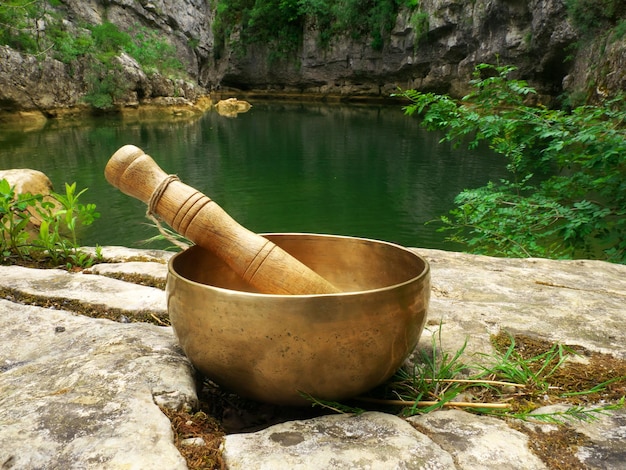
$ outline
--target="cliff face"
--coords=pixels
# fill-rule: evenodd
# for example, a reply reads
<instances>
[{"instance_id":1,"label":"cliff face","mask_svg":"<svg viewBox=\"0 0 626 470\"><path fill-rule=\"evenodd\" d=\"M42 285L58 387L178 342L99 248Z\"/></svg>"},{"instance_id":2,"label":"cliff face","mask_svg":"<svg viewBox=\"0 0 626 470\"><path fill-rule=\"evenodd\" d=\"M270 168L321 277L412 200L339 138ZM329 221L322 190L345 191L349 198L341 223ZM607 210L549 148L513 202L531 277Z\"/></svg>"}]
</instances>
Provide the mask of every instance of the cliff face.
<instances>
[{"instance_id":1,"label":"cliff face","mask_svg":"<svg viewBox=\"0 0 626 470\"><path fill-rule=\"evenodd\" d=\"M521 76L528 78L545 94L560 94L562 78L568 73L568 65L564 63L567 47L576 40L575 31L568 22L563 0L478 0L471 2L460 0L421 0L421 13L428 17L427 31L418 31L411 21L412 11L405 8L400 11L390 37L380 51L374 50L367 40L354 40L348 37L335 38L327 48L319 49L317 38L319 31L314 23L306 28L302 49L296 58L279 63L268 61L269 51L263 47L250 47L243 58L233 53L214 66L209 74L211 83L226 86L318 93L331 93L374 96L395 91L397 87L422 89L461 95L465 93L475 65L482 62L509 64L519 66Z\"/></svg>"},{"instance_id":2,"label":"cliff face","mask_svg":"<svg viewBox=\"0 0 626 470\"><path fill-rule=\"evenodd\" d=\"M568 20L563 0L420 0L420 15L428 20L416 25L411 9L401 8L390 36L385 39L381 50L373 49L370 38L335 37L323 48L319 43L319 26L312 22L306 25L301 48L289 57L272 60L272 50L267 44L253 44L242 50L236 29L217 52L213 31L215 12L210 2L202 0L65 0L57 9L69 27L79 31L86 24L100 24L107 20L128 33L142 27L154 30L176 48L176 54L186 70L186 79L166 77L158 73L146 74L134 59L124 54L117 59L118 80L124 84L124 92L115 97L115 105L128 107L166 97L193 102L210 90L240 90L262 94L335 95L348 99L386 97L400 87L447 93L457 97L465 94L475 65L484 62L516 65L519 69L518 76L526 79L543 95L556 96L562 93L586 90L591 80L598 86L589 93L611 94L625 88L626 44L622 38L602 48L593 42L578 50L571 47L579 38ZM80 106L88 89L88 70L81 64L66 64L50 58L33 57L2 46L0 50L0 110L39 110L48 115L59 114L59 110ZM566 60L570 54L575 60Z\"/></svg>"}]
</instances>

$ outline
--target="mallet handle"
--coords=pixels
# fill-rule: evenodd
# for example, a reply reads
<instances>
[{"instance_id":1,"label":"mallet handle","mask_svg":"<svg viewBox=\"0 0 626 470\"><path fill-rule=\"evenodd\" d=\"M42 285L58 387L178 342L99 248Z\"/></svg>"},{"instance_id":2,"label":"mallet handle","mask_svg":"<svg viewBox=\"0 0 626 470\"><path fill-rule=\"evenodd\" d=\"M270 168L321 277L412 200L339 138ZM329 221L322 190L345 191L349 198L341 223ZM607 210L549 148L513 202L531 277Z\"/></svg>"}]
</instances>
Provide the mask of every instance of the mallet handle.
<instances>
[{"instance_id":1,"label":"mallet handle","mask_svg":"<svg viewBox=\"0 0 626 470\"><path fill-rule=\"evenodd\" d=\"M267 239L244 228L229 216L219 205L197 190L167 175L152 158L135 146L127 145L118 150L111 158L105 167L105 176L108 182L126 194L152 205L152 210L177 232L198 245L213 252L223 260L238 274L260 292L271 294L316 294L337 293L338 289L309 268Z\"/></svg>"}]
</instances>

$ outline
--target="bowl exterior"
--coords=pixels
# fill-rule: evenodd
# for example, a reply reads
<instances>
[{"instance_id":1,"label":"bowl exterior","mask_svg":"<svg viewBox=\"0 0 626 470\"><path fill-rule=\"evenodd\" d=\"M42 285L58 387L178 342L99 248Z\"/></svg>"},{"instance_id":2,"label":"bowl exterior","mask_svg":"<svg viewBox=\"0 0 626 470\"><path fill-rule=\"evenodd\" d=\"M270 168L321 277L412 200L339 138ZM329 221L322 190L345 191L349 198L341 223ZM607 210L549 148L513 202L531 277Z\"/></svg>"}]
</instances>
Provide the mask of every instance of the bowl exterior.
<instances>
[{"instance_id":1,"label":"bowl exterior","mask_svg":"<svg viewBox=\"0 0 626 470\"><path fill-rule=\"evenodd\" d=\"M349 253L351 244L359 243L360 255L375 251L376 244L385 244L385 250L399 251L409 278L402 282L378 288L334 294L301 296L268 295L214 286L192 280L198 271L215 265L212 255L197 246L176 255L170 261L167 285L168 310L174 330L185 353L199 371L222 386L246 397L269 403L288 405L308 404L302 393L326 400L340 400L361 394L387 380L415 348L425 324L430 292L430 274L427 262L415 253L395 245L370 240L320 235L284 234L289 240L283 248L303 245L305 251L314 251L331 241L332 249ZM384 260L369 262L365 259L355 269L379 266L380 276L384 276ZM332 272L332 267L310 266L323 275ZM268 235L280 247L282 234ZM349 274L335 272L333 283ZM334 256L325 256L325 263L332 263ZM393 272L394 280L403 279Z\"/></svg>"}]
</instances>

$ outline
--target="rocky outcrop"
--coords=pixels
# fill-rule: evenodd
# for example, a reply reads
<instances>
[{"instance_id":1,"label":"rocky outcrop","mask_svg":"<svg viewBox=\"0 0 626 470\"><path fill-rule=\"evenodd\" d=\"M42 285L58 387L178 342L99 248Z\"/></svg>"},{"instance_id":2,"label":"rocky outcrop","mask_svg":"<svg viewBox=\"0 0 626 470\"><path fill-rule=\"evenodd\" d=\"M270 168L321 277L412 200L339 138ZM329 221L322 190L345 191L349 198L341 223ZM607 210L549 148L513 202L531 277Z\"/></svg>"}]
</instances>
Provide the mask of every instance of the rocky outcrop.
<instances>
[{"instance_id":1,"label":"rocky outcrop","mask_svg":"<svg viewBox=\"0 0 626 470\"><path fill-rule=\"evenodd\" d=\"M33 195L49 195L53 188L52 182L50 180L44 173L37 170L29 169L11 169L9 170L0 170L0 179L6 179L9 184L14 190L16 194L22 194L29 193Z\"/></svg>"},{"instance_id":2,"label":"rocky outcrop","mask_svg":"<svg viewBox=\"0 0 626 470\"><path fill-rule=\"evenodd\" d=\"M123 54L117 60L122 71L118 81L126 88L114 103L119 107L131 108L165 97L174 98L186 105L208 92L236 92L258 97L278 95L295 97L349 99L387 98L400 87L448 93L454 96L465 95L475 65L484 62L516 65L519 69L518 76L526 79L543 95L557 96L564 91L588 95L589 83L597 84L597 94L611 96L624 88L624 40L614 37L606 45L607 37L585 41L582 48L571 47L580 39L569 21L564 0L478 0L471 2L456 0L424 0L419 2L419 10L401 7L390 35L384 38L382 49L372 47L370 37L354 38L348 35L332 37L327 45L320 46L318 25L309 20L304 29L301 46L292 54L276 59L272 45L255 43L242 48L236 26L230 38L218 48L213 33L215 6L203 0L170 1L102 0L77 1L69 0L55 6L70 29L81 32L81 24L99 24L108 20L126 32L148 27L175 47L177 56L184 66L188 79L165 77L157 73L147 75L131 57ZM0 111L40 112L48 116L62 116L84 106L89 79L85 64L65 64L53 59L22 54L7 47L0 47ZM417 10L422 21L415 21Z\"/></svg>"},{"instance_id":3,"label":"rocky outcrop","mask_svg":"<svg viewBox=\"0 0 626 470\"><path fill-rule=\"evenodd\" d=\"M99 469L186 468L163 410L194 410L198 407L194 371L178 346L172 328L128 321L142 316L165 320L166 303L164 291L119 279L139 273L153 279L165 279L167 252L104 247L102 253L108 262L81 273L0 265L0 402L0 467L8 469L46 468ZM547 469L558 468L619 469L625 460L623 437L626 432L626 408L605 412L594 422L574 421L561 425L480 416L454 408L406 418L375 410L359 415L330 415L285 421L247 434L231 430L222 443L223 458L228 469L411 468L486 469L507 468ZM506 259L430 250L417 250L430 261L433 287L428 324L417 349L431 350L433 334L446 351L454 351L467 341L466 354L492 352L491 335L504 331L582 348L590 354L599 353L625 361L626 321L623 304L626 267L597 261L554 261L539 259ZM111 319L91 318L69 311L77 305L107 310ZM547 412L563 405L554 405L534 411ZM205 440L190 440L191 445L205 446Z\"/></svg>"},{"instance_id":4,"label":"rocky outcrop","mask_svg":"<svg viewBox=\"0 0 626 470\"><path fill-rule=\"evenodd\" d=\"M251 46L243 57L232 52L216 64L210 84L272 92L330 94L349 96L387 96L399 87L449 93L456 96L466 94L475 64L483 62L509 64L519 67L519 75L531 81L541 93L555 95L562 91L561 83L571 64L565 62L567 49L576 39L576 33L568 22L564 3L560 0L507 1L503 0L478 0L474 2L451 0L422 0L418 9L428 20L418 27L412 20L413 10L402 7L390 36L385 40L382 50L374 50L368 38L356 40L349 37L334 37L326 48L320 48L317 27L314 23L305 29L302 48L297 57L282 61L269 61L271 50L263 46Z\"/></svg>"},{"instance_id":5,"label":"rocky outcrop","mask_svg":"<svg viewBox=\"0 0 626 470\"><path fill-rule=\"evenodd\" d=\"M626 34L621 37L613 34L607 34L583 43L575 57L571 68L563 83L565 91L571 94L573 104L580 104L585 102L596 103L615 96L616 92L626 92Z\"/></svg>"},{"instance_id":6,"label":"rocky outcrop","mask_svg":"<svg viewBox=\"0 0 626 470\"><path fill-rule=\"evenodd\" d=\"M23 54L6 46L0 46L0 123L3 114L19 112L31 112L31 120L36 118L37 114L44 117L67 117L83 113L90 108L85 100L87 93L88 72L80 67L74 69L69 65L49 57L40 59L28 54ZM124 84L123 93L115 99L114 105L118 108L135 108L141 105L150 105L154 107L169 107L176 106L199 113L206 109L205 105L195 106L206 94L202 88L187 80L168 78L157 73L147 76L136 61L125 53L116 59L121 69L113 73L118 73L120 82Z\"/></svg>"}]
</instances>

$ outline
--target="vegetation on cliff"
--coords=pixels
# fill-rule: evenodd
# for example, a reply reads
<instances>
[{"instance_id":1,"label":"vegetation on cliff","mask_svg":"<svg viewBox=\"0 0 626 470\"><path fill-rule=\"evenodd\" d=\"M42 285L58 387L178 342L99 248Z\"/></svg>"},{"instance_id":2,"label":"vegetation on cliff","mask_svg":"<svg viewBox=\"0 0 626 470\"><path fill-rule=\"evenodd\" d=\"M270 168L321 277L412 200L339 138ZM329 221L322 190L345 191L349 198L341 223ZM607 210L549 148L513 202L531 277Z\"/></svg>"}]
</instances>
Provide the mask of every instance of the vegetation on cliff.
<instances>
[{"instance_id":1,"label":"vegetation on cliff","mask_svg":"<svg viewBox=\"0 0 626 470\"><path fill-rule=\"evenodd\" d=\"M526 105L525 99L536 92L524 81L508 79L514 67L483 64L476 68L472 83L474 90L459 103L447 96L410 90L403 93L412 103L405 108L408 114L420 114L427 129L445 131L445 140L476 147L478 143L485 142L495 151L506 157L511 178L476 189L465 190L454 200L458 206L449 216L442 217L443 229L452 232L450 239L467 244L472 252L510 256L563 258L584 257L626 263L626 106L622 96L596 106L584 105L568 111Z\"/></svg>"},{"instance_id":2,"label":"vegetation on cliff","mask_svg":"<svg viewBox=\"0 0 626 470\"><path fill-rule=\"evenodd\" d=\"M400 5L417 7L419 0L347 0L340 2L334 2L327 0L270 0L261 2L254 0L220 0L217 4L217 13L214 28L218 52L233 32L234 28L239 27L241 46L257 43L269 43L274 45L278 54L284 55L297 49L301 42L305 24L315 24L319 34L320 47L325 47L334 36L347 35L357 38L369 38L374 49L380 50L394 25Z\"/></svg>"},{"instance_id":3,"label":"vegetation on cliff","mask_svg":"<svg viewBox=\"0 0 626 470\"><path fill-rule=\"evenodd\" d=\"M160 73L167 76L177 73L182 69L182 65L176 54L176 48L160 36L157 31L137 26L132 33L122 31L114 24L106 21L101 24L73 24L65 21L59 8L63 4L58 0L8 0L0 3L0 44L7 45L18 51L34 55L39 58L52 57L70 66L73 74L83 71L88 91L85 97L86 102L97 108L105 109L111 107L116 99L126 92L126 82L121 72L122 66L116 57L125 52L136 60L146 74Z\"/></svg>"},{"instance_id":4,"label":"vegetation on cliff","mask_svg":"<svg viewBox=\"0 0 626 470\"><path fill-rule=\"evenodd\" d=\"M626 25L624 18L626 15L626 4L621 0L566 0L568 15L572 22L579 31L586 35L594 34L600 31L614 28L623 29Z\"/></svg>"}]
</instances>

